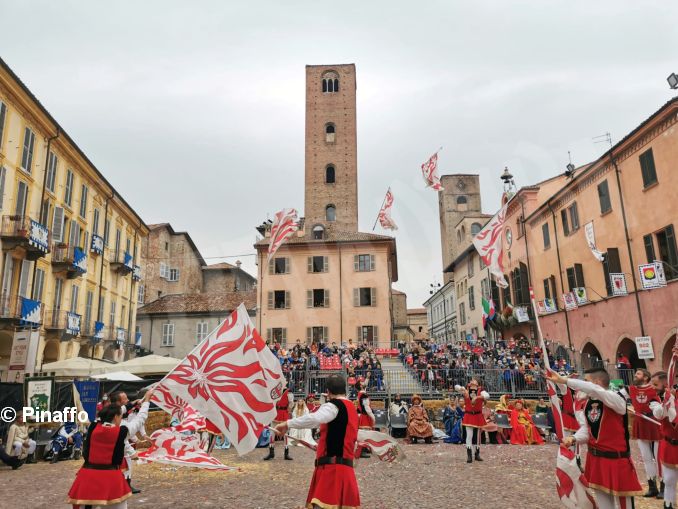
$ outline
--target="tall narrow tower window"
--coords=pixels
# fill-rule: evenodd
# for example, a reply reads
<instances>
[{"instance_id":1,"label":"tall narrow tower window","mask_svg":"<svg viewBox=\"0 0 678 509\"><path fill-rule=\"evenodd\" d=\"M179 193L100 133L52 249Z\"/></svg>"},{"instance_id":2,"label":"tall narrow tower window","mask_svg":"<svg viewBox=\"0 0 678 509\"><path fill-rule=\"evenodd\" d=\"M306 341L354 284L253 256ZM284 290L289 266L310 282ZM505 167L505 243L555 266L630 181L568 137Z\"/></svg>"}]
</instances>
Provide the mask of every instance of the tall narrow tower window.
<instances>
[{"instance_id":1,"label":"tall narrow tower window","mask_svg":"<svg viewBox=\"0 0 678 509\"><path fill-rule=\"evenodd\" d=\"M329 221L336 221L336 209L334 205L328 205L326 208L326 220Z\"/></svg>"},{"instance_id":2,"label":"tall narrow tower window","mask_svg":"<svg viewBox=\"0 0 678 509\"><path fill-rule=\"evenodd\" d=\"M333 165L329 165L326 167L325 182L325 183L330 184L334 184L335 182L335 168Z\"/></svg>"},{"instance_id":3,"label":"tall narrow tower window","mask_svg":"<svg viewBox=\"0 0 678 509\"><path fill-rule=\"evenodd\" d=\"M339 82L338 75L335 71L330 71L323 74L322 79L322 93L335 93L339 91Z\"/></svg>"},{"instance_id":4,"label":"tall narrow tower window","mask_svg":"<svg viewBox=\"0 0 678 509\"><path fill-rule=\"evenodd\" d=\"M327 123L325 126L325 139L327 143L334 143L335 141L335 125L332 123Z\"/></svg>"}]
</instances>

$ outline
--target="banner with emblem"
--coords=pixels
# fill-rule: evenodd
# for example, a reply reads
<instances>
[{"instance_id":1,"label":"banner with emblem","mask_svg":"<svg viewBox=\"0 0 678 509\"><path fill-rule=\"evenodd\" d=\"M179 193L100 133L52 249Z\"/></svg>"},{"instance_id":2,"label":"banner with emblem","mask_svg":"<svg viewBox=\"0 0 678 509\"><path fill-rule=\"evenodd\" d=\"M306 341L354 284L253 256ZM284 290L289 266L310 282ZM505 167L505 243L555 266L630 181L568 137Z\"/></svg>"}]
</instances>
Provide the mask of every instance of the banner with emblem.
<instances>
[{"instance_id":1,"label":"banner with emblem","mask_svg":"<svg viewBox=\"0 0 678 509\"><path fill-rule=\"evenodd\" d=\"M569 311L579 308L578 307L577 301L575 297L574 292L563 293L563 302L566 310Z\"/></svg>"},{"instance_id":2,"label":"banner with emblem","mask_svg":"<svg viewBox=\"0 0 678 509\"><path fill-rule=\"evenodd\" d=\"M41 323L41 316L42 306L41 302L23 297L20 297L21 301L21 311L20 320L23 325L36 325Z\"/></svg>"},{"instance_id":3,"label":"banner with emblem","mask_svg":"<svg viewBox=\"0 0 678 509\"><path fill-rule=\"evenodd\" d=\"M610 285L612 289L612 296L621 296L628 295L627 285L626 280L626 275L623 273L609 273Z\"/></svg>"},{"instance_id":4,"label":"banner with emblem","mask_svg":"<svg viewBox=\"0 0 678 509\"><path fill-rule=\"evenodd\" d=\"M66 333L72 336L76 336L80 333L81 315L71 312L67 312L67 328Z\"/></svg>"},{"instance_id":5,"label":"banner with emblem","mask_svg":"<svg viewBox=\"0 0 678 509\"><path fill-rule=\"evenodd\" d=\"M94 324L94 332L92 338L93 342L97 342L103 339L104 335L104 323L99 321L95 321Z\"/></svg>"},{"instance_id":6,"label":"banner with emblem","mask_svg":"<svg viewBox=\"0 0 678 509\"><path fill-rule=\"evenodd\" d=\"M101 236L94 234L92 234L90 251L91 250L93 253L98 254L102 254L104 249L104 240Z\"/></svg>"},{"instance_id":7,"label":"banner with emblem","mask_svg":"<svg viewBox=\"0 0 678 509\"><path fill-rule=\"evenodd\" d=\"M543 302L544 304L545 313L547 314L554 313L558 311L557 304L555 300L556 299L549 298L545 298Z\"/></svg>"},{"instance_id":8,"label":"banner with emblem","mask_svg":"<svg viewBox=\"0 0 678 509\"><path fill-rule=\"evenodd\" d=\"M47 228L41 224L31 219L30 221L29 244L33 246L46 253L49 251L49 233Z\"/></svg>"},{"instance_id":9,"label":"banner with emblem","mask_svg":"<svg viewBox=\"0 0 678 509\"><path fill-rule=\"evenodd\" d=\"M585 287L578 287L573 289L574 296L578 305L580 306L588 303L589 301L588 302L587 292Z\"/></svg>"},{"instance_id":10,"label":"banner with emblem","mask_svg":"<svg viewBox=\"0 0 678 509\"><path fill-rule=\"evenodd\" d=\"M81 249L79 247L75 247L73 251L73 268L82 273L87 273L87 260L86 253Z\"/></svg>"},{"instance_id":11,"label":"banner with emblem","mask_svg":"<svg viewBox=\"0 0 678 509\"><path fill-rule=\"evenodd\" d=\"M643 289L651 289L660 288L666 286L667 284L662 262L652 262L654 263L643 264L639 265L640 280Z\"/></svg>"},{"instance_id":12,"label":"banner with emblem","mask_svg":"<svg viewBox=\"0 0 678 509\"><path fill-rule=\"evenodd\" d=\"M526 306L518 306L514 308L513 313L514 316L519 323L524 323L529 321L529 315L528 310Z\"/></svg>"}]
</instances>

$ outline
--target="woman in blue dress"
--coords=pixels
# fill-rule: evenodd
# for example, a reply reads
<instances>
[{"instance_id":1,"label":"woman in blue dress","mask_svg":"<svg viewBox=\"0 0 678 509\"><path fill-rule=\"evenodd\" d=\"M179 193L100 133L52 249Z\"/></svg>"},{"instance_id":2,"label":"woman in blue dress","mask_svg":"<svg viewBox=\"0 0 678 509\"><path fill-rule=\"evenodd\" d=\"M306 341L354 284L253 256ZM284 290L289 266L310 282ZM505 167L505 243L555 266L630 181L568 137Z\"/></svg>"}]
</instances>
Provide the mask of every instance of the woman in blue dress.
<instances>
[{"instance_id":1,"label":"woman in blue dress","mask_svg":"<svg viewBox=\"0 0 678 509\"><path fill-rule=\"evenodd\" d=\"M447 436L444 440L445 443L460 444L463 442L462 431L462 421L464 413L462 409L458 404L458 399L455 397L451 397L448 405L445 409L443 415L443 421Z\"/></svg>"}]
</instances>

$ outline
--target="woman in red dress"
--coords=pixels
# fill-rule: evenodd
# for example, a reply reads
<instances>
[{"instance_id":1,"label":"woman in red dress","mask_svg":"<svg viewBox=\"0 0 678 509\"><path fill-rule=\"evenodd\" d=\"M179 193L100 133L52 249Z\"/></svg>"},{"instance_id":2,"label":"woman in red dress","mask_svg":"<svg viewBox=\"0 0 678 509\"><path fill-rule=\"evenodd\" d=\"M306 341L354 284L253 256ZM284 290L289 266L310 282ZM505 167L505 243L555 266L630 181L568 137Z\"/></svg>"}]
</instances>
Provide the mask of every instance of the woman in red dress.
<instances>
[{"instance_id":1,"label":"woman in red dress","mask_svg":"<svg viewBox=\"0 0 678 509\"><path fill-rule=\"evenodd\" d=\"M544 441L540 434L538 429L534 424L529 412L524 406L524 401L518 399L515 403L510 415L510 422L512 427L511 444L516 445L531 445L535 444L540 445L544 444Z\"/></svg>"},{"instance_id":2,"label":"woman in red dress","mask_svg":"<svg viewBox=\"0 0 678 509\"><path fill-rule=\"evenodd\" d=\"M124 459L124 444L128 431L127 426L121 426L122 418L122 407L116 404L112 404L102 409L99 413L99 420L94 422L90 425L83 449L84 464L77 473L75 480L69 491L68 497L68 503L73 505L73 509L82 509L86 506L98 506L119 509L127 509L127 499L133 494L121 470L121 465Z\"/></svg>"}]
</instances>

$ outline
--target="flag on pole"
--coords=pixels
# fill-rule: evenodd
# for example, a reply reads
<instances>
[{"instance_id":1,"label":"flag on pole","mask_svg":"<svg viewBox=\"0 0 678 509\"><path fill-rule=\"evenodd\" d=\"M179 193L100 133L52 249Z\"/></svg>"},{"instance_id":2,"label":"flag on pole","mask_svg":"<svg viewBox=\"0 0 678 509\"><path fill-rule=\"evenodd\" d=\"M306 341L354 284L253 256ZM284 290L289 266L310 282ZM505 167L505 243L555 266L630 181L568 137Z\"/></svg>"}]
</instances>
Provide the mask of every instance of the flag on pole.
<instances>
[{"instance_id":1,"label":"flag on pole","mask_svg":"<svg viewBox=\"0 0 678 509\"><path fill-rule=\"evenodd\" d=\"M490 272L495 278L497 286L504 288L508 288L508 283L505 278L503 272L503 229L507 208L506 203L497 213L480 231L473 239L473 243L484 263L488 267Z\"/></svg>"},{"instance_id":2,"label":"flag on pole","mask_svg":"<svg viewBox=\"0 0 678 509\"><path fill-rule=\"evenodd\" d=\"M678 367L678 357L675 352L672 355L667 373L667 381L669 387L673 387L675 383L676 371ZM671 407L675 407L675 400L670 393L672 392L668 390L664 394L664 400L663 405L668 411ZM674 344L674 350L678 345L678 334Z\"/></svg>"},{"instance_id":3,"label":"flag on pole","mask_svg":"<svg viewBox=\"0 0 678 509\"><path fill-rule=\"evenodd\" d=\"M422 175L427 187L429 187L436 191L442 191L443 189L438 175L437 164L438 156L438 152L435 152L421 167L422 171Z\"/></svg>"},{"instance_id":4,"label":"flag on pole","mask_svg":"<svg viewBox=\"0 0 678 509\"><path fill-rule=\"evenodd\" d=\"M394 199L392 192L391 192L390 187L387 191L385 198L384 203L378 215L378 219L382 228L392 230L397 230L398 228L391 216L391 210L393 205Z\"/></svg>"},{"instance_id":5,"label":"flag on pole","mask_svg":"<svg viewBox=\"0 0 678 509\"><path fill-rule=\"evenodd\" d=\"M493 300L491 298L489 301L482 297L482 317L483 329L486 330L488 322L493 319L496 313Z\"/></svg>"},{"instance_id":6,"label":"flag on pole","mask_svg":"<svg viewBox=\"0 0 678 509\"><path fill-rule=\"evenodd\" d=\"M268 249L268 259L269 261L282 244L295 232L298 230L299 226L298 215L296 209L283 209L275 214L273 223L271 227L271 234Z\"/></svg>"},{"instance_id":7,"label":"flag on pole","mask_svg":"<svg viewBox=\"0 0 678 509\"><path fill-rule=\"evenodd\" d=\"M174 428L178 431L198 431L206 428L206 419L200 414L184 400L170 392L166 385L159 383L154 390L151 401L171 415L172 419L179 422Z\"/></svg>"},{"instance_id":8,"label":"flag on pole","mask_svg":"<svg viewBox=\"0 0 678 509\"><path fill-rule=\"evenodd\" d=\"M252 323L245 305L241 304L222 324L188 354L184 360L160 382L170 393L184 401L216 426L229 440L241 455L254 449L263 430L276 416L275 402L282 397L285 381L279 361L270 350ZM171 413L168 403L159 401L158 406Z\"/></svg>"}]
</instances>

